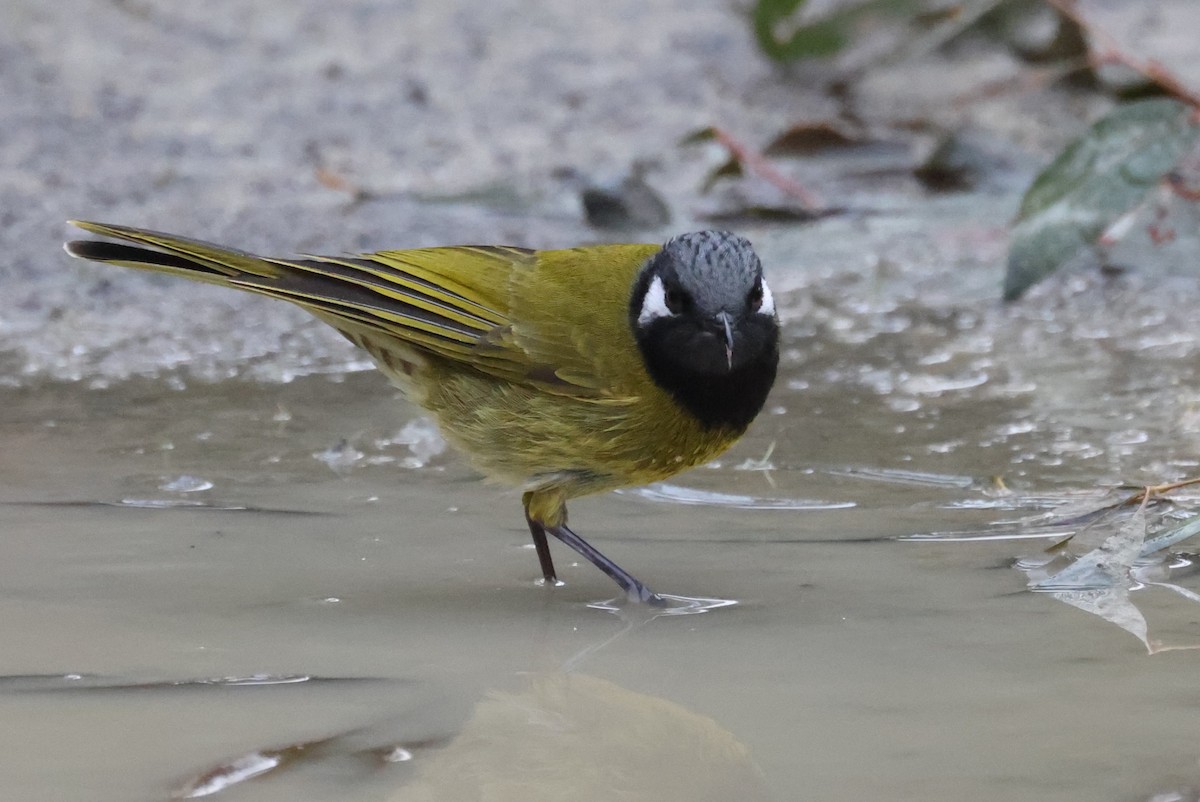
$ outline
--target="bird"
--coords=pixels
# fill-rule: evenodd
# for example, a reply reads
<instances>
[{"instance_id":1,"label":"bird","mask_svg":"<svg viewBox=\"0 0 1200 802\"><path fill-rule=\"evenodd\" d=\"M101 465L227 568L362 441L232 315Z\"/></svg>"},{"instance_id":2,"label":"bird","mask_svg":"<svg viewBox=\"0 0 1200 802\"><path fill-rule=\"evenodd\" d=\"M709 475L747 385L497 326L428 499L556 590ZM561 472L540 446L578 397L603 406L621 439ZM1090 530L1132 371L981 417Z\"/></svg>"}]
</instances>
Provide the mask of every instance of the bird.
<instances>
[{"instance_id":1,"label":"bird","mask_svg":"<svg viewBox=\"0 0 1200 802\"><path fill-rule=\"evenodd\" d=\"M569 528L566 502L581 496L658 481L714 459L739 439L763 407L778 368L780 328L774 299L752 244L737 233L708 230L680 234L661 244L597 244L549 251L503 246L448 246L333 256L265 257L199 240L139 228L72 220L74 226L106 240L68 240L64 249L73 257L175 275L289 301L315 315L363 350L410 401L430 413L449 442L459 448L486 478L518 486L545 585L559 585L547 536L569 546L613 580L631 601L662 605L663 598Z\"/></svg>"}]
</instances>

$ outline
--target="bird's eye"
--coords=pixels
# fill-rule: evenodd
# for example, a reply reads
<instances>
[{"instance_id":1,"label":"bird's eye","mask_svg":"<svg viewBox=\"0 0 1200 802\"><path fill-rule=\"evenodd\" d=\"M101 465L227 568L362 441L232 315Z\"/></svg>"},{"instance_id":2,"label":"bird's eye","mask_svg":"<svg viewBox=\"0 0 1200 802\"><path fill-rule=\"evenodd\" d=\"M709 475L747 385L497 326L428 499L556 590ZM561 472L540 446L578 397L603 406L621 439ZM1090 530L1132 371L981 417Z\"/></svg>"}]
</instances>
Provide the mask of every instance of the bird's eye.
<instances>
[{"instance_id":1,"label":"bird's eye","mask_svg":"<svg viewBox=\"0 0 1200 802\"><path fill-rule=\"evenodd\" d=\"M677 287L671 287L665 291L665 303L668 310L674 315L682 314L688 307L689 303L689 299L686 293L681 289Z\"/></svg>"},{"instance_id":2,"label":"bird's eye","mask_svg":"<svg viewBox=\"0 0 1200 802\"><path fill-rule=\"evenodd\" d=\"M747 296L747 304L752 312L758 312L762 306L764 298L763 285L761 279L756 283Z\"/></svg>"}]
</instances>

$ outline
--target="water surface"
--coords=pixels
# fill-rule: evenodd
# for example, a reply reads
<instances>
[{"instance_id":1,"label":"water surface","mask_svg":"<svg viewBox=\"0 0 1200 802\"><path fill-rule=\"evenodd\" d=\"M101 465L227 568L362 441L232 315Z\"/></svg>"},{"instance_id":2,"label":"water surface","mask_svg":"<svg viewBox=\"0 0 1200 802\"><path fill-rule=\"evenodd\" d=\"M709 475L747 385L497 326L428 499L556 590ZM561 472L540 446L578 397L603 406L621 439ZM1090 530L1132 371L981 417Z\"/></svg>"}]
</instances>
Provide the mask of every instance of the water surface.
<instances>
[{"instance_id":1,"label":"water surface","mask_svg":"<svg viewBox=\"0 0 1200 802\"><path fill-rule=\"evenodd\" d=\"M0 566L0 776L11 799L135 800L209 791L228 799L467 799L486 783L526 799L555 798L565 776L582 798L605 799L617 773L655 799L698 798L697 784L722 798L722 781L770 799L1013 800L1147 799L1197 784L1196 651L1147 651L1200 644L1186 542L1173 548L1167 586L1121 585L1150 624L1145 642L1100 617L1028 589L1017 559L1039 560L1049 540L1001 538L1030 533L997 526L1076 501L1099 507L1100 484L1179 477L1196 468L1196 342L1169 310L1156 314L1138 286L1068 287L1014 311L976 300L934 306L887 290L868 303L816 276L789 288L785 366L767 409L745 440L717 462L661 486L579 500L571 508L575 528L659 591L738 602L702 615L660 617L588 606L614 596L608 579L556 548L564 587L541 588L515 490L485 484L375 372L334 372L281 383L195 381L181 375L97 384L30 381L2 392L0 470L5 557ZM1100 325L1095 309L1120 310Z\"/></svg>"}]
</instances>

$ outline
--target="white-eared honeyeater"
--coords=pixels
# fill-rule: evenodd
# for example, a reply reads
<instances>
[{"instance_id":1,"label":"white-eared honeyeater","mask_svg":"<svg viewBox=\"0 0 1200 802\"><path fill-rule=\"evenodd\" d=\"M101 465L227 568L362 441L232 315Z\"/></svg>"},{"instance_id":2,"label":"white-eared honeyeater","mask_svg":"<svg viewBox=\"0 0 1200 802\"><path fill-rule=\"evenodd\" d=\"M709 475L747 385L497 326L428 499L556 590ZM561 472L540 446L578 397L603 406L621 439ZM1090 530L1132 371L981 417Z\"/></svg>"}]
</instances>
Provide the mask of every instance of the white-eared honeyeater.
<instances>
[{"instance_id":1,"label":"white-eared honeyeater","mask_svg":"<svg viewBox=\"0 0 1200 802\"><path fill-rule=\"evenodd\" d=\"M777 373L779 328L774 303L758 258L747 239L728 232L704 231L676 236L663 245L624 244L537 251L511 247L473 246L396 250L341 257L268 258L184 237L115 225L74 222L87 232L129 242L73 241L65 249L76 257L177 275L291 301L320 318L370 354L383 372L415 403L433 415L447 439L462 449L485 475L522 486L525 513L546 581L557 581L546 534L569 545L614 580L631 598L655 602L659 596L568 528L566 502L573 497L660 480L714 458L736 441L761 409Z\"/></svg>"}]
</instances>

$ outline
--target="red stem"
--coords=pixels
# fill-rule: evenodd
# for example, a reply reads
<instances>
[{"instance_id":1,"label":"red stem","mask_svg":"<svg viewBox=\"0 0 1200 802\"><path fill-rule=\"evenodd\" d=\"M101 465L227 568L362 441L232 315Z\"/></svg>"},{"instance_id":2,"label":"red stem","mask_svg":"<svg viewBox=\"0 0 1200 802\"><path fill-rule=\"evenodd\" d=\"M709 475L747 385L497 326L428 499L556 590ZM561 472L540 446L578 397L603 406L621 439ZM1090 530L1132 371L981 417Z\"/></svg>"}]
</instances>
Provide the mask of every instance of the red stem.
<instances>
[{"instance_id":1,"label":"red stem","mask_svg":"<svg viewBox=\"0 0 1200 802\"><path fill-rule=\"evenodd\" d=\"M1200 111L1200 93L1187 87L1159 62L1153 59L1139 60L1127 54L1122 50L1118 41L1111 35L1089 22L1080 11L1076 0L1044 0L1061 14L1077 24L1095 40L1097 44L1103 47L1105 52L1091 56L1094 65L1108 61L1115 61L1123 64L1138 72L1173 96Z\"/></svg>"},{"instance_id":2,"label":"red stem","mask_svg":"<svg viewBox=\"0 0 1200 802\"><path fill-rule=\"evenodd\" d=\"M824 206L822 200L803 186L779 172L763 155L739 142L723 130L713 126L712 131L715 139L728 150L732 158L778 188L785 193L800 200L804 207L811 211L820 211Z\"/></svg>"}]
</instances>

